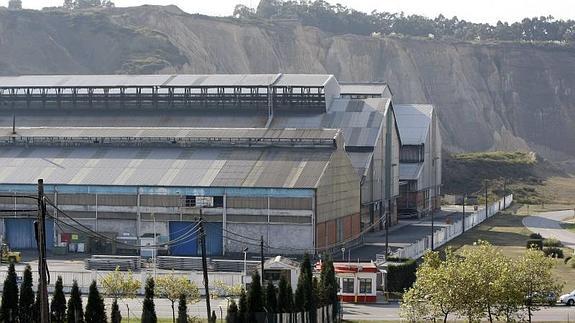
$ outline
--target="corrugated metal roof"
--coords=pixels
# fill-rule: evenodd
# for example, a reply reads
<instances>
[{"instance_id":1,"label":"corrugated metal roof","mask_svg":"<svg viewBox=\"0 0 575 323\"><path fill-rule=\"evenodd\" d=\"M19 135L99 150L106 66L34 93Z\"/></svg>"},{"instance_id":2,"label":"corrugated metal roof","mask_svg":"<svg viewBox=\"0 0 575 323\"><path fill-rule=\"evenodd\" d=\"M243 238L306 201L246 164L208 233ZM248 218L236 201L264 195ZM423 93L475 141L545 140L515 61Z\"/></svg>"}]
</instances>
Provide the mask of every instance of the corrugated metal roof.
<instances>
[{"instance_id":1,"label":"corrugated metal roof","mask_svg":"<svg viewBox=\"0 0 575 323\"><path fill-rule=\"evenodd\" d=\"M383 95L386 90L388 86L386 83L344 83L340 82L340 91L341 95L379 95L383 96Z\"/></svg>"},{"instance_id":2,"label":"corrugated metal roof","mask_svg":"<svg viewBox=\"0 0 575 323\"><path fill-rule=\"evenodd\" d=\"M348 152L351 161L353 166L356 171L360 176L367 175L366 172L373 155L373 152Z\"/></svg>"},{"instance_id":3,"label":"corrugated metal roof","mask_svg":"<svg viewBox=\"0 0 575 323\"><path fill-rule=\"evenodd\" d=\"M418 145L423 144L426 142L430 127L433 110L434 109L432 105L417 104L404 104L398 105L394 105L396 117L402 144L405 145Z\"/></svg>"},{"instance_id":4,"label":"corrugated metal roof","mask_svg":"<svg viewBox=\"0 0 575 323\"><path fill-rule=\"evenodd\" d=\"M400 163L399 167L400 171L400 180L417 180L420 178L423 168L423 163Z\"/></svg>"},{"instance_id":5,"label":"corrugated metal roof","mask_svg":"<svg viewBox=\"0 0 575 323\"><path fill-rule=\"evenodd\" d=\"M172 77L171 75L31 75L29 76L8 76L0 77L0 87L11 88L18 88L33 87L37 88L75 87L149 87L162 85Z\"/></svg>"},{"instance_id":6,"label":"corrugated metal roof","mask_svg":"<svg viewBox=\"0 0 575 323\"><path fill-rule=\"evenodd\" d=\"M389 105L389 99L385 98L359 99L351 99L343 98L334 100L326 113L317 114L303 113L277 113L271 125L275 128L323 128L342 129L345 140L346 146L353 147L375 147L381 129L385 111Z\"/></svg>"},{"instance_id":7,"label":"corrugated metal roof","mask_svg":"<svg viewBox=\"0 0 575 323\"><path fill-rule=\"evenodd\" d=\"M80 137L118 137L135 138L156 137L177 138L175 137L192 138L258 138L281 139L335 139L340 130L338 129L277 129L255 128L193 128L147 127L19 127L15 136L28 137L65 137L69 138ZM0 127L0 137L12 137L12 127Z\"/></svg>"},{"instance_id":8,"label":"corrugated metal roof","mask_svg":"<svg viewBox=\"0 0 575 323\"><path fill-rule=\"evenodd\" d=\"M285 86L308 87L323 87L333 75L309 74L283 74L275 84L277 86Z\"/></svg>"},{"instance_id":9,"label":"corrugated metal roof","mask_svg":"<svg viewBox=\"0 0 575 323\"><path fill-rule=\"evenodd\" d=\"M164 86L183 87L191 86L204 87L222 86L227 87L239 87L243 86L250 87L266 87L272 84L279 76L279 74L227 74L229 75L221 74L212 74L208 75L177 75L171 80L164 84Z\"/></svg>"},{"instance_id":10,"label":"corrugated metal roof","mask_svg":"<svg viewBox=\"0 0 575 323\"><path fill-rule=\"evenodd\" d=\"M177 74L175 75L40 75L6 76L0 77L0 88L63 88L86 87L102 88L111 87L214 87L218 86L227 87L266 87L274 84L278 86L313 87L323 87L329 79L333 78L333 75L313 74L213 74L205 75Z\"/></svg>"},{"instance_id":11,"label":"corrugated metal roof","mask_svg":"<svg viewBox=\"0 0 575 323\"><path fill-rule=\"evenodd\" d=\"M137 148L132 147L112 148L84 147L31 147L11 146L0 149L0 182L10 184L34 184L39 177L51 184L87 185L164 186L201 187L259 187L282 188L315 188L333 153L333 149L239 148Z\"/></svg>"}]
</instances>

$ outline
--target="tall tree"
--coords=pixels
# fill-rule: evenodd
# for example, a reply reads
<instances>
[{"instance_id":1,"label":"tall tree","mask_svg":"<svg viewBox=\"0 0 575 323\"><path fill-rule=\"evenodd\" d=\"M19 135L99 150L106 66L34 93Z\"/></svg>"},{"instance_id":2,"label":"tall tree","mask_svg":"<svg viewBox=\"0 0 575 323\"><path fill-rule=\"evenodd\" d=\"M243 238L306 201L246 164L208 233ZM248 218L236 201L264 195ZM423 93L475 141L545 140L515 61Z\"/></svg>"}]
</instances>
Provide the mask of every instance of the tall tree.
<instances>
[{"instance_id":1,"label":"tall tree","mask_svg":"<svg viewBox=\"0 0 575 323\"><path fill-rule=\"evenodd\" d=\"M10 263L9 266L7 275L4 283L2 295L2 303L0 307L0 318L2 322L9 323L15 323L19 321L18 312L18 293L17 276L15 270L14 263Z\"/></svg>"},{"instance_id":2,"label":"tall tree","mask_svg":"<svg viewBox=\"0 0 575 323\"><path fill-rule=\"evenodd\" d=\"M250 321L255 321L255 317L256 313L264 312L264 296L259 273L258 271L254 271L252 275L252 280L247 298L247 311L249 315Z\"/></svg>"},{"instance_id":3,"label":"tall tree","mask_svg":"<svg viewBox=\"0 0 575 323\"><path fill-rule=\"evenodd\" d=\"M332 259L326 254L323 258L324 260L321 267L320 278L320 294L321 305L332 305L333 311L332 311L334 320L337 316L338 312L338 290L339 286L336 278L335 270Z\"/></svg>"},{"instance_id":4,"label":"tall tree","mask_svg":"<svg viewBox=\"0 0 575 323\"><path fill-rule=\"evenodd\" d=\"M85 316L85 323L107 323L107 317L104 302L99 292L95 281L93 281L89 288L88 300L87 302Z\"/></svg>"},{"instance_id":5,"label":"tall tree","mask_svg":"<svg viewBox=\"0 0 575 323\"><path fill-rule=\"evenodd\" d=\"M51 321L55 323L64 323L66 318L66 301L65 296L63 290L63 286L62 277L58 276L56 281L55 286L53 297L50 305L50 309Z\"/></svg>"},{"instance_id":6,"label":"tall tree","mask_svg":"<svg viewBox=\"0 0 575 323\"><path fill-rule=\"evenodd\" d=\"M175 322L175 303L182 294L186 295L187 300L191 302L197 302L200 298L200 292L198 287L185 276L181 276L172 274L159 276L156 281L157 296L168 299L171 303L172 315L173 322Z\"/></svg>"},{"instance_id":7,"label":"tall tree","mask_svg":"<svg viewBox=\"0 0 575 323\"><path fill-rule=\"evenodd\" d=\"M74 280L73 283L69 300L68 301L66 317L67 317L67 323L84 323L84 316L82 300L82 295L76 280Z\"/></svg>"},{"instance_id":8,"label":"tall tree","mask_svg":"<svg viewBox=\"0 0 575 323\"><path fill-rule=\"evenodd\" d=\"M315 321L315 311L316 305L314 304L313 277L311 262L308 254L306 253L300 267L300 274L298 278L297 288L295 295L295 307L297 311L305 311L310 313L310 319L312 323L316 322Z\"/></svg>"},{"instance_id":9,"label":"tall tree","mask_svg":"<svg viewBox=\"0 0 575 323\"><path fill-rule=\"evenodd\" d=\"M178 314L177 323L187 323L188 321L187 306L187 301L186 294L181 294L178 301Z\"/></svg>"},{"instance_id":10,"label":"tall tree","mask_svg":"<svg viewBox=\"0 0 575 323\"><path fill-rule=\"evenodd\" d=\"M278 305L277 292L275 286L272 281L268 281L266 289L266 304L265 304L267 312L272 313L278 313Z\"/></svg>"},{"instance_id":11,"label":"tall tree","mask_svg":"<svg viewBox=\"0 0 575 323\"><path fill-rule=\"evenodd\" d=\"M242 323L248 323L248 320L247 315L248 311L247 298L245 290L242 288L239 299L239 322Z\"/></svg>"},{"instance_id":12,"label":"tall tree","mask_svg":"<svg viewBox=\"0 0 575 323\"><path fill-rule=\"evenodd\" d=\"M33 310L34 312L34 301L33 282L31 268L28 264L24 271L23 276L23 280L22 284L20 288L19 309L19 317L21 322L32 322L34 319Z\"/></svg>"},{"instance_id":13,"label":"tall tree","mask_svg":"<svg viewBox=\"0 0 575 323\"><path fill-rule=\"evenodd\" d=\"M235 301L233 300L231 300L227 310L226 322L237 322L238 318L238 308Z\"/></svg>"},{"instance_id":14,"label":"tall tree","mask_svg":"<svg viewBox=\"0 0 575 323\"><path fill-rule=\"evenodd\" d=\"M118 304L117 299L114 299L112 304L111 313L111 323L121 323L122 319L122 317Z\"/></svg>"},{"instance_id":15,"label":"tall tree","mask_svg":"<svg viewBox=\"0 0 575 323\"><path fill-rule=\"evenodd\" d=\"M541 308L537 305L546 301L547 295L553 294L557 295L561 290L562 285L556 282L552 271L555 264L553 259L545 256L542 251L531 249L527 249L524 254L519 260L515 262L515 266L513 270L516 274L517 279L514 286L519 290L520 298L524 303L525 308L528 313L528 321L532 321L533 312Z\"/></svg>"},{"instance_id":16,"label":"tall tree","mask_svg":"<svg viewBox=\"0 0 575 323\"><path fill-rule=\"evenodd\" d=\"M142 323L156 323L157 321L156 310L155 312L154 295L155 283L153 277L148 277L146 282L145 291L145 297L143 303L142 315L141 319Z\"/></svg>"},{"instance_id":17,"label":"tall tree","mask_svg":"<svg viewBox=\"0 0 575 323\"><path fill-rule=\"evenodd\" d=\"M41 319L40 316L40 289L38 288L36 292L35 301L33 306L33 310L32 314L33 318L33 322L39 323Z\"/></svg>"},{"instance_id":18,"label":"tall tree","mask_svg":"<svg viewBox=\"0 0 575 323\"><path fill-rule=\"evenodd\" d=\"M293 310L293 296L291 292L290 293L291 287L285 276L281 276L280 279L278 289L278 313L291 313Z\"/></svg>"}]
</instances>

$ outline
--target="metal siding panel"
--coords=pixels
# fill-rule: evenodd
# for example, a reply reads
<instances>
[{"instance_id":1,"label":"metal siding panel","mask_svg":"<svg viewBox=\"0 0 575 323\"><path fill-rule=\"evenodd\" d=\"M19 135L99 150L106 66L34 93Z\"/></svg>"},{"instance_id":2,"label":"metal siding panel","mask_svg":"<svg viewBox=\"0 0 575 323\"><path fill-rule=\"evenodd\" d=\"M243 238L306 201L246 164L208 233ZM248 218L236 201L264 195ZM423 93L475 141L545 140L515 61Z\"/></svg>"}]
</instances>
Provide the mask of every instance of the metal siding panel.
<instances>
[{"instance_id":1,"label":"metal siding panel","mask_svg":"<svg viewBox=\"0 0 575 323\"><path fill-rule=\"evenodd\" d=\"M223 251L223 240L222 231L223 227L222 223L206 223L204 224L206 235L206 254L209 256L218 256L222 255Z\"/></svg>"},{"instance_id":2,"label":"metal siding panel","mask_svg":"<svg viewBox=\"0 0 575 323\"><path fill-rule=\"evenodd\" d=\"M30 249L36 249L37 247L35 236L34 223L35 219L23 218L14 219L6 218L5 221L6 235L6 239L11 249L15 250ZM49 251L54 247L54 220L46 220L45 224L46 242L46 247Z\"/></svg>"},{"instance_id":3,"label":"metal siding panel","mask_svg":"<svg viewBox=\"0 0 575 323\"><path fill-rule=\"evenodd\" d=\"M170 246L170 251L171 255L176 256L195 256L199 254L198 249L198 233L197 233L177 243ZM178 221L169 221L169 239L172 240L177 239L189 233L190 229L195 226L196 222ZM193 230L195 232L197 228Z\"/></svg>"}]
</instances>

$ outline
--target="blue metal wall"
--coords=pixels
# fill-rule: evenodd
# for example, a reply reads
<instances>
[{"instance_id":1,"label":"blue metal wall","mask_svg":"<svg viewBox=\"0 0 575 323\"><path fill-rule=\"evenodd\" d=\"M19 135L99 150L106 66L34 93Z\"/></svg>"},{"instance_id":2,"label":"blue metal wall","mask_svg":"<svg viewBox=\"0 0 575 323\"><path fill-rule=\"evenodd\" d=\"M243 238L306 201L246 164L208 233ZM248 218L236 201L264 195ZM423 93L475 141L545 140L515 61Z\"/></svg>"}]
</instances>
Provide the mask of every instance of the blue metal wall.
<instances>
[{"instance_id":1,"label":"blue metal wall","mask_svg":"<svg viewBox=\"0 0 575 323\"><path fill-rule=\"evenodd\" d=\"M209 256L216 256L221 255L223 251L222 232L222 223L204 223L204 228L206 235L206 254ZM200 232L198 232L170 246L170 254L176 256L201 256L201 249L200 242L198 238ZM191 229L196 226L197 222L181 221L171 221L169 224L169 237L170 241L189 235ZM192 232L199 231L198 226Z\"/></svg>"},{"instance_id":2,"label":"blue metal wall","mask_svg":"<svg viewBox=\"0 0 575 323\"><path fill-rule=\"evenodd\" d=\"M11 249L15 250L30 249L36 249L37 247L34 229L34 223L35 219L25 218L17 218L13 219L7 218L5 222L6 241L7 241ZM54 224L53 220L46 220L45 226L46 238L46 246L49 251L54 245Z\"/></svg>"}]
</instances>

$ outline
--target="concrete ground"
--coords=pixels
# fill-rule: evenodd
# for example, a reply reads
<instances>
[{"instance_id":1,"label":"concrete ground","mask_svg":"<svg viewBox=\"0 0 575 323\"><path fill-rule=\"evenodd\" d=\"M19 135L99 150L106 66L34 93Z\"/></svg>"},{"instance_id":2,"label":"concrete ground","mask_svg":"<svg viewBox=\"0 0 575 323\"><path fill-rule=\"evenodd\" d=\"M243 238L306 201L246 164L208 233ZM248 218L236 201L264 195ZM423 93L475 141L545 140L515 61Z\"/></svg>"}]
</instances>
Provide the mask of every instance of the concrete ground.
<instances>
[{"instance_id":1,"label":"concrete ground","mask_svg":"<svg viewBox=\"0 0 575 323\"><path fill-rule=\"evenodd\" d=\"M399 312L399 304L376 304L372 305L362 304L345 304L344 302L343 307L344 319L356 321L400 321ZM543 308L539 311L535 312L533 320L535 322L567 322L575 320L575 307L559 306L547 307ZM456 317L449 317L450 321L457 319Z\"/></svg>"},{"instance_id":2,"label":"concrete ground","mask_svg":"<svg viewBox=\"0 0 575 323\"><path fill-rule=\"evenodd\" d=\"M573 218L574 214L574 210L567 210L565 211L558 211L541 213L523 218L523 225L533 232L539 233L543 238L554 238L560 240L563 244L565 246L571 249L575 249L575 233L564 229L560 224L565 220Z\"/></svg>"},{"instance_id":3,"label":"concrete ground","mask_svg":"<svg viewBox=\"0 0 575 323\"><path fill-rule=\"evenodd\" d=\"M389 233L389 244L390 252L393 253L399 249L409 245L431 234L431 215L421 219L399 220L399 224L390 228ZM346 258L366 260L375 259L375 254L385 254L385 231L369 233L364 237L364 244L360 247L352 249L351 252L346 251ZM460 206L444 206L441 211L436 212L434 216L434 226L435 230L439 230L462 218L462 210ZM466 215L474 212L472 206L466 209Z\"/></svg>"}]
</instances>

